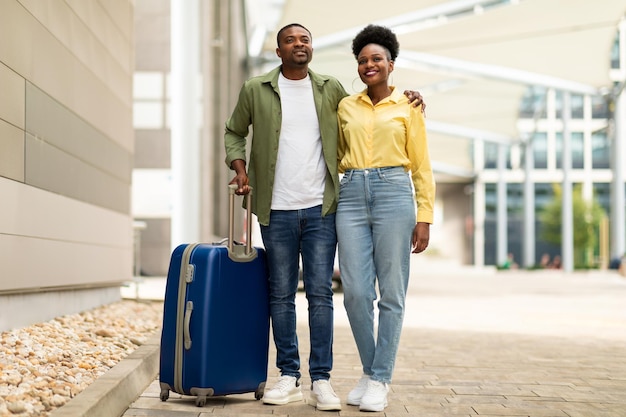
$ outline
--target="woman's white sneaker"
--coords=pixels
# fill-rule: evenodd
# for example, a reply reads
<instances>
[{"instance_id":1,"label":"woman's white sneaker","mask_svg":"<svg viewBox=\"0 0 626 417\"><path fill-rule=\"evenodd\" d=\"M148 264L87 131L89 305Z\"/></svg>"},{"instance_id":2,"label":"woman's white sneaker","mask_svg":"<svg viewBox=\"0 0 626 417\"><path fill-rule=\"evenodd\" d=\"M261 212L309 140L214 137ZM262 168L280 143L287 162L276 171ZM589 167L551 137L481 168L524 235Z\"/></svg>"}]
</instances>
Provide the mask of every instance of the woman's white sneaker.
<instances>
[{"instance_id":1,"label":"woman's white sneaker","mask_svg":"<svg viewBox=\"0 0 626 417\"><path fill-rule=\"evenodd\" d=\"M363 374L357 384L349 393L347 397L347 404L356 406L360 405L360 401L366 390L370 379L368 375Z\"/></svg>"},{"instance_id":2,"label":"woman's white sneaker","mask_svg":"<svg viewBox=\"0 0 626 417\"><path fill-rule=\"evenodd\" d=\"M311 405L322 411L337 411L341 410L341 404L340 400L334 391L329 381L327 380L317 380L312 383L310 399L310 405Z\"/></svg>"},{"instance_id":3,"label":"woman's white sneaker","mask_svg":"<svg viewBox=\"0 0 626 417\"><path fill-rule=\"evenodd\" d=\"M360 401L360 411L372 411L376 412L383 411L388 404L387 399L389 388L388 384L369 379L367 388Z\"/></svg>"},{"instance_id":4,"label":"woman's white sneaker","mask_svg":"<svg viewBox=\"0 0 626 417\"><path fill-rule=\"evenodd\" d=\"M275 405L284 405L293 402L302 400L303 397L300 384L294 376L281 376L276 384L269 390L265 391L263 398L263 403Z\"/></svg>"}]
</instances>

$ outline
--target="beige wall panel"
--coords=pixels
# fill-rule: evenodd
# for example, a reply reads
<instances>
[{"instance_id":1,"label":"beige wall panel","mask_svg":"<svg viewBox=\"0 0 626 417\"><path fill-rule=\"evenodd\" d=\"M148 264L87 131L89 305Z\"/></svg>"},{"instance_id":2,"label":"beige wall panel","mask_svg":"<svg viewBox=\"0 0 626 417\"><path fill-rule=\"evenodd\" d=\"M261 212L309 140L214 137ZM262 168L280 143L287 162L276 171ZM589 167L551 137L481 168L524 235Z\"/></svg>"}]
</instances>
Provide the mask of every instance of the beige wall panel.
<instances>
[{"instance_id":1,"label":"beige wall panel","mask_svg":"<svg viewBox=\"0 0 626 417\"><path fill-rule=\"evenodd\" d=\"M109 15L119 28L120 28L126 39L133 40L134 12L134 0L97 0L101 7L106 10ZM69 0L75 3L82 0Z\"/></svg>"},{"instance_id":2,"label":"beige wall panel","mask_svg":"<svg viewBox=\"0 0 626 417\"><path fill-rule=\"evenodd\" d=\"M25 122L25 80L9 68L1 63L0 64L0 119L12 124L24 130Z\"/></svg>"},{"instance_id":3,"label":"beige wall panel","mask_svg":"<svg viewBox=\"0 0 626 417\"><path fill-rule=\"evenodd\" d=\"M92 12L84 15L77 15L75 10L63 2L54 2L35 0L20 0L27 10L63 45L106 84L118 87L114 93L122 100L126 102L129 97L129 76L132 71L130 63L131 52L129 40L124 38L106 12L95 1L81 1L82 7Z\"/></svg>"},{"instance_id":4,"label":"beige wall panel","mask_svg":"<svg viewBox=\"0 0 626 417\"><path fill-rule=\"evenodd\" d=\"M25 47L25 45L32 45L34 40L34 34L30 29L32 22L32 18L16 0L2 0L2 13L0 13L0 40L0 61L23 77L28 78L32 69L32 52L30 48ZM19 39L21 42L8 42L7 39Z\"/></svg>"},{"instance_id":5,"label":"beige wall panel","mask_svg":"<svg viewBox=\"0 0 626 417\"><path fill-rule=\"evenodd\" d=\"M26 111L28 115L26 130L29 134L38 138L89 164L94 166L125 182L130 183L133 163L133 155L100 132L36 87L27 82L26 91Z\"/></svg>"},{"instance_id":6,"label":"beige wall panel","mask_svg":"<svg viewBox=\"0 0 626 417\"><path fill-rule=\"evenodd\" d=\"M121 67L128 73L132 73L133 69L132 51L133 45L133 39L132 32L128 32L133 28L122 28L122 22L114 20L112 15L108 12L107 7L110 1L98 2L99 1L69 0L66 2L72 10L93 34L109 53L113 55ZM120 17L124 21L128 21L129 17ZM130 3L125 0L121 3ZM130 17L131 21L133 17L131 13Z\"/></svg>"},{"instance_id":7,"label":"beige wall panel","mask_svg":"<svg viewBox=\"0 0 626 417\"><path fill-rule=\"evenodd\" d=\"M12 125L0 120L0 176L6 177L20 182L24 182L24 154L25 150L24 137L24 132ZM0 192L2 202L0 206L6 205L7 197L4 193ZM0 225L0 230L4 229ZM3 211L0 207L0 213ZM0 223L3 221L0 218Z\"/></svg>"},{"instance_id":8,"label":"beige wall panel","mask_svg":"<svg viewBox=\"0 0 626 417\"><path fill-rule=\"evenodd\" d=\"M132 105L121 101L109 88L67 50L54 39L48 36L35 40L38 44L33 50L34 67L31 80L35 85L79 115L95 127L129 151L133 150L132 109Z\"/></svg>"},{"instance_id":9,"label":"beige wall panel","mask_svg":"<svg viewBox=\"0 0 626 417\"><path fill-rule=\"evenodd\" d=\"M132 248L111 247L73 242L67 242L52 240L0 234L0 289L0 293L4 291L43 289L48 287L71 286L101 286L130 280L132 276Z\"/></svg>"},{"instance_id":10,"label":"beige wall panel","mask_svg":"<svg viewBox=\"0 0 626 417\"><path fill-rule=\"evenodd\" d=\"M20 183L0 178L0 193L2 200L0 207L0 234L17 235L50 240L63 241L123 249L127 249L132 246L133 238L132 218L128 215L102 208Z\"/></svg>"},{"instance_id":11,"label":"beige wall panel","mask_svg":"<svg viewBox=\"0 0 626 417\"><path fill-rule=\"evenodd\" d=\"M72 110L76 112L88 121L96 128L100 130L117 143L129 152L133 152L134 148L134 136L132 116L132 103L122 103L111 96L107 87L94 79L91 73L80 70L75 73L75 85L80 86L72 99L73 105Z\"/></svg>"},{"instance_id":12,"label":"beige wall panel","mask_svg":"<svg viewBox=\"0 0 626 417\"><path fill-rule=\"evenodd\" d=\"M25 168L25 183L106 208L124 213L130 213L130 183L114 177L30 135L26 133Z\"/></svg>"},{"instance_id":13,"label":"beige wall panel","mask_svg":"<svg viewBox=\"0 0 626 417\"><path fill-rule=\"evenodd\" d=\"M0 39L20 39L20 42L0 42L0 58L6 65L78 114L91 124L131 152L133 148L131 82L130 77L118 81L123 85L116 94L89 68L82 63L37 20L16 1L4 0L2 13L0 13ZM119 99L123 90L127 90L127 100Z\"/></svg>"}]
</instances>

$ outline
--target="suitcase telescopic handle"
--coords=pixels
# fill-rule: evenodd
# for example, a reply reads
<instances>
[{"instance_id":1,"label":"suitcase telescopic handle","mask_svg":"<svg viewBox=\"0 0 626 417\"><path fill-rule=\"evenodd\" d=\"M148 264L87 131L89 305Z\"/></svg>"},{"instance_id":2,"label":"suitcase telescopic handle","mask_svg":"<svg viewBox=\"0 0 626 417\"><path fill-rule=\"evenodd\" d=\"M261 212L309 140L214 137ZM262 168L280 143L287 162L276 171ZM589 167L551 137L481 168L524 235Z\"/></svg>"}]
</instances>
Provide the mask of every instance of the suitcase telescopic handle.
<instances>
[{"instance_id":1,"label":"suitcase telescopic handle","mask_svg":"<svg viewBox=\"0 0 626 417\"><path fill-rule=\"evenodd\" d=\"M234 208L235 192L238 187L236 184L229 184L229 228L227 245L229 258L237 262L248 262L254 260L257 256L257 251L252 245L251 233L252 215L251 206L252 208L252 189L250 186L250 191L248 195L246 219L246 240L245 245L234 245Z\"/></svg>"}]
</instances>

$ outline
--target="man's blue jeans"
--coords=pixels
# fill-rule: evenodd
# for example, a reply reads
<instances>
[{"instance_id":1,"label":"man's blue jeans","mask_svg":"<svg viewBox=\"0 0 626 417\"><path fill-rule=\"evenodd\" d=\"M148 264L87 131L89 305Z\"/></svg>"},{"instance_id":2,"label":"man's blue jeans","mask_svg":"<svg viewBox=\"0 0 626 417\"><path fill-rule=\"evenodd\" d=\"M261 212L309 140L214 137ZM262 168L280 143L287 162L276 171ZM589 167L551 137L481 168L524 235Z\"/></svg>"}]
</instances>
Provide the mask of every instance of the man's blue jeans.
<instances>
[{"instance_id":1,"label":"man's blue jeans","mask_svg":"<svg viewBox=\"0 0 626 417\"><path fill-rule=\"evenodd\" d=\"M403 321L406 293L408 284L412 234L416 223L416 212L410 176L402 167L385 168L346 171L341 181L339 204L336 217L339 254L339 263L344 296L344 303L363 367L363 372L374 380L387 383L391 382ZM376 334L374 304L377 298L376 281L380 292L378 303L378 330Z\"/></svg>"},{"instance_id":2,"label":"man's blue jeans","mask_svg":"<svg viewBox=\"0 0 626 417\"><path fill-rule=\"evenodd\" d=\"M299 257L302 256L303 279L306 296L308 303L310 342L309 372L312 381L329 378L332 365L333 322L333 303L332 276L336 245L335 214L325 216L321 216L321 205L307 209L283 211L279 210L271 210L269 226L261 226L261 232L268 259L270 296L270 311L274 341L277 349L276 365L280 370L282 375L301 377L297 335L295 299L298 287L299 273Z\"/></svg>"}]
</instances>

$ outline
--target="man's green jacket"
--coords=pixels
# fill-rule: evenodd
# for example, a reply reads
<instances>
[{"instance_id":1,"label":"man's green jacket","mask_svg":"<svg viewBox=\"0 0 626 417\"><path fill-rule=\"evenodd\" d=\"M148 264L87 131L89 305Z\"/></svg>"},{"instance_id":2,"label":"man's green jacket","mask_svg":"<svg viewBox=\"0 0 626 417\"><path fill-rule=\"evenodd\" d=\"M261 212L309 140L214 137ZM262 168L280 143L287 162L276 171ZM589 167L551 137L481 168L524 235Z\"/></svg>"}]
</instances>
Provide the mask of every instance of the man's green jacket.
<instances>
[{"instance_id":1,"label":"man's green jacket","mask_svg":"<svg viewBox=\"0 0 626 417\"><path fill-rule=\"evenodd\" d=\"M246 81L241 89L238 101L232 114L225 124L225 135L226 163L230 169L232 161L238 159L248 161L246 154L246 138L252 125L252 137L249 161L247 165L249 184L253 188L252 211L257 217L260 224L265 225L269 224L273 186L278 150L282 116L278 81L280 66L266 74L252 78ZM321 135L323 154L327 169L322 210L323 215L336 212L339 190L337 168L337 145L338 135L337 108L339 103L347 94L340 82L332 77L317 74L309 69L309 76L312 82L313 93Z\"/></svg>"}]
</instances>

